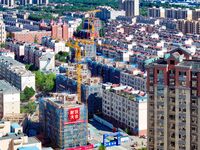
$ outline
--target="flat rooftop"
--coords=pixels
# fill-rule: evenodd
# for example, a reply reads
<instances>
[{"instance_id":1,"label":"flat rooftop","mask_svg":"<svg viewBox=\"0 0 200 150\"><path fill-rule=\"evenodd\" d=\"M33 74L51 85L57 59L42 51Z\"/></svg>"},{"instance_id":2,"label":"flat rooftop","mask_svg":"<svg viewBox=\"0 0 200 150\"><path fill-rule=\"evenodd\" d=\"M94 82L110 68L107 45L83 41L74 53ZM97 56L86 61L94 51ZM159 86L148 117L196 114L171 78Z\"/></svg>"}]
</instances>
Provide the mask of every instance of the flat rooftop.
<instances>
[{"instance_id":1,"label":"flat rooftop","mask_svg":"<svg viewBox=\"0 0 200 150\"><path fill-rule=\"evenodd\" d=\"M4 80L0 80L0 92L6 94L17 93L21 92L19 91L13 86L8 82Z\"/></svg>"}]
</instances>

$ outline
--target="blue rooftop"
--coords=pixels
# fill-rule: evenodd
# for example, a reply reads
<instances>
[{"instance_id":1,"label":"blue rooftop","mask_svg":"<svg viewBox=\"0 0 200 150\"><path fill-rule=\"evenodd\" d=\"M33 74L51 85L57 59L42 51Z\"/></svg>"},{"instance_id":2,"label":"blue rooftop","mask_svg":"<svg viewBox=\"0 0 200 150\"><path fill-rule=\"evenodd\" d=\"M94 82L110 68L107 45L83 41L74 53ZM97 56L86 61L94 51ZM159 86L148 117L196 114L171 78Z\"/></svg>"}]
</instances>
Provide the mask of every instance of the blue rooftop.
<instances>
[{"instance_id":1,"label":"blue rooftop","mask_svg":"<svg viewBox=\"0 0 200 150\"><path fill-rule=\"evenodd\" d=\"M40 150L35 146L31 146L27 147L21 147L16 150Z\"/></svg>"},{"instance_id":2,"label":"blue rooftop","mask_svg":"<svg viewBox=\"0 0 200 150\"><path fill-rule=\"evenodd\" d=\"M12 123L11 126L11 128L16 129L16 128L20 128L21 126L17 123Z\"/></svg>"}]
</instances>

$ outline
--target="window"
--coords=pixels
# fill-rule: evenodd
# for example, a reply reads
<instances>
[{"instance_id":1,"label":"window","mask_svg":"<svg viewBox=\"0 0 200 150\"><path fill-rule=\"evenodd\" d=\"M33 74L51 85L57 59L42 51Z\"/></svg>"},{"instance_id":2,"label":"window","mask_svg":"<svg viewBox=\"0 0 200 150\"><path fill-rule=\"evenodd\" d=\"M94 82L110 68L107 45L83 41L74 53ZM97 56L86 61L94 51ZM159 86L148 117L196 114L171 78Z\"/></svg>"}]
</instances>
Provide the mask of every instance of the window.
<instances>
[{"instance_id":1,"label":"window","mask_svg":"<svg viewBox=\"0 0 200 150\"><path fill-rule=\"evenodd\" d=\"M170 60L170 64L173 65L175 64L175 61L174 60Z\"/></svg>"},{"instance_id":2,"label":"window","mask_svg":"<svg viewBox=\"0 0 200 150\"><path fill-rule=\"evenodd\" d=\"M180 71L179 74L181 76L186 76L186 72Z\"/></svg>"}]
</instances>

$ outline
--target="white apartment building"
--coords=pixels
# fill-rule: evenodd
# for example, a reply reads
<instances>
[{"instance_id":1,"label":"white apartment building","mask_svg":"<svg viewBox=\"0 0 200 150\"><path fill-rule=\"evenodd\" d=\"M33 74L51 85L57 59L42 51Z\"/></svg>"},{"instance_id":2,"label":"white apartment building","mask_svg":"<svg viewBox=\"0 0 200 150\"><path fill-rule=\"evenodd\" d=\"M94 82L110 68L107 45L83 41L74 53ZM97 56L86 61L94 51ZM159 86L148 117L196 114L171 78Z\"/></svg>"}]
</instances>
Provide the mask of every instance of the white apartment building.
<instances>
[{"instance_id":1,"label":"white apartment building","mask_svg":"<svg viewBox=\"0 0 200 150\"><path fill-rule=\"evenodd\" d=\"M6 39L6 34L5 25L3 21L3 20L0 19L0 44L5 43Z\"/></svg>"},{"instance_id":2,"label":"white apartment building","mask_svg":"<svg viewBox=\"0 0 200 150\"><path fill-rule=\"evenodd\" d=\"M120 82L121 84L130 86L136 90L140 90L146 92L146 74L142 72L137 69L135 71L134 69L131 71L127 70L121 71L120 76Z\"/></svg>"},{"instance_id":3,"label":"white apartment building","mask_svg":"<svg viewBox=\"0 0 200 150\"><path fill-rule=\"evenodd\" d=\"M8 115L12 115L13 113L13 115L21 113L20 112L20 91L18 90L14 87L4 80L0 80L0 118L1 120L4 116Z\"/></svg>"},{"instance_id":4,"label":"white apartment building","mask_svg":"<svg viewBox=\"0 0 200 150\"><path fill-rule=\"evenodd\" d=\"M23 130L21 126L16 123L12 123L8 121L0 121L0 149L3 150L22 150L27 149L36 150L42 150L42 147L41 142L34 137L29 137L23 134Z\"/></svg>"},{"instance_id":5,"label":"white apartment building","mask_svg":"<svg viewBox=\"0 0 200 150\"><path fill-rule=\"evenodd\" d=\"M55 54L56 54L61 51L64 52L69 52L69 47L66 47L66 43L62 41L58 41L53 39L50 37L46 37L48 36L42 38L42 45L47 46L45 47L52 48L54 50Z\"/></svg>"},{"instance_id":6,"label":"white apartment building","mask_svg":"<svg viewBox=\"0 0 200 150\"><path fill-rule=\"evenodd\" d=\"M9 83L13 85L21 91L22 91L26 88L24 87L32 87L35 91L35 75L31 72L25 69L25 65L15 60L10 57L0 56L0 77L4 79L9 82Z\"/></svg>"},{"instance_id":7,"label":"white apartment building","mask_svg":"<svg viewBox=\"0 0 200 150\"><path fill-rule=\"evenodd\" d=\"M10 52L14 52L15 54L15 58L18 60L23 60L24 54L25 45L27 45L23 42L19 42L11 41L6 41L6 47L12 51Z\"/></svg>"},{"instance_id":8,"label":"white apartment building","mask_svg":"<svg viewBox=\"0 0 200 150\"><path fill-rule=\"evenodd\" d=\"M55 55L51 53L47 53L43 55L39 58L39 60L38 64L35 65L41 70L53 70L55 67Z\"/></svg>"},{"instance_id":9,"label":"white apartment building","mask_svg":"<svg viewBox=\"0 0 200 150\"><path fill-rule=\"evenodd\" d=\"M110 20L114 20L119 16L125 16L125 11L123 10L115 10L112 8L108 6L100 6L96 9L100 9L101 11L96 13L96 17L100 18L102 20L106 20L104 21Z\"/></svg>"},{"instance_id":10,"label":"white apartment building","mask_svg":"<svg viewBox=\"0 0 200 150\"><path fill-rule=\"evenodd\" d=\"M52 70L56 69L55 68L55 54L53 50L54 49L52 49L38 45L30 44L31 45L26 45L25 48L25 54L24 61L27 63L32 64L37 68L41 70L47 71Z\"/></svg>"},{"instance_id":11,"label":"white apartment building","mask_svg":"<svg viewBox=\"0 0 200 150\"><path fill-rule=\"evenodd\" d=\"M108 83L109 84L103 84L102 87L102 109L103 115L109 119L116 125L122 128L127 129L132 133L139 136L145 135L146 137L147 131L147 97L145 93L138 90L133 90L133 88L126 86Z\"/></svg>"}]
</instances>

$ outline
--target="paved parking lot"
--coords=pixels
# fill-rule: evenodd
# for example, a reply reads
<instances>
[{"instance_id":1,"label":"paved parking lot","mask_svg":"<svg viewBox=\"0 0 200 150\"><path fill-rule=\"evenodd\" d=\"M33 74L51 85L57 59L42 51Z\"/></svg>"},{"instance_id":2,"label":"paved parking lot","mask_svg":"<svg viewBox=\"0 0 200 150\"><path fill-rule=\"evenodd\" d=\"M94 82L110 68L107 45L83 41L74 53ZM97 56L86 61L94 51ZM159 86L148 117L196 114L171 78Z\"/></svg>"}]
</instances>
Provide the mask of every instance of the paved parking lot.
<instances>
[{"instance_id":1,"label":"paved parking lot","mask_svg":"<svg viewBox=\"0 0 200 150\"><path fill-rule=\"evenodd\" d=\"M112 130L105 126L97 122L97 121L92 120L89 122L90 136L90 142L93 144L102 143L103 141L103 134L108 133L113 133ZM147 143L146 139L140 138L136 136L127 136L129 137L129 141L127 142L123 142L121 146L118 146L106 148L108 150L134 150L133 146L132 148L131 145L133 145L135 143L139 144L138 145L137 148L147 147L146 146L146 141Z\"/></svg>"}]
</instances>

